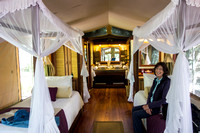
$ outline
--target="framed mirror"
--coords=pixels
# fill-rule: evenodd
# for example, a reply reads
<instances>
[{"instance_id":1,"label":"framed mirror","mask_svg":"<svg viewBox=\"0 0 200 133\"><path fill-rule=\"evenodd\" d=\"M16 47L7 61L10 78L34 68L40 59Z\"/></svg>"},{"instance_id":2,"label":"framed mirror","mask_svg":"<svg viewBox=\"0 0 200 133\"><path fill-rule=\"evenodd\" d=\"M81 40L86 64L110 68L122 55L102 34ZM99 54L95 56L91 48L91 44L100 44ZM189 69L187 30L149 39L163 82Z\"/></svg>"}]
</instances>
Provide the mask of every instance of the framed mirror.
<instances>
[{"instance_id":1,"label":"framed mirror","mask_svg":"<svg viewBox=\"0 0 200 133\"><path fill-rule=\"evenodd\" d=\"M105 48L101 48L101 62L104 61L120 61L120 52L119 47L103 47Z\"/></svg>"},{"instance_id":2,"label":"framed mirror","mask_svg":"<svg viewBox=\"0 0 200 133\"><path fill-rule=\"evenodd\" d=\"M149 46L145 48L139 52L139 64L140 66L155 65L159 62L161 58L160 57L160 52L156 49L150 45Z\"/></svg>"}]
</instances>

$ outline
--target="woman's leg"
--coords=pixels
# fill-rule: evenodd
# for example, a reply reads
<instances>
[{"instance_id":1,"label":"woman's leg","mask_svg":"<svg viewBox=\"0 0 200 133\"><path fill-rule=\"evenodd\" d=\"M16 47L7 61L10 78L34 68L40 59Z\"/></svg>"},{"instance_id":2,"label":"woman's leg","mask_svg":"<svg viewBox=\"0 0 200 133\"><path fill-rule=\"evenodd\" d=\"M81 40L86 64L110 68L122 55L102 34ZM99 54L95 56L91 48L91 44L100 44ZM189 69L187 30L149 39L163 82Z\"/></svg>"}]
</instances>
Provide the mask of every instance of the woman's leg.
<instances>
[{"instance_id":1,"label":"woman's leg","mask_svg":"<svg viewBox=\"0 0 200 133\"><path fill-rule=\"evenodd\" d=\"M133 123L134 133L145 133L146 131L142 122L142 118L146 118L150 116L144 109L143 111L142 105L140 106L133 107L132 111L132 115Z\"/></svg>"},{"instance_id":2,"label":"woman's leg","mask_svg":"<svg viewBox=\"0 0 200 133\"><path fill-rule=\"evenodd\" d=\"M142 106L144 105L139 105L141 106L136 106L132 108L132 112L136 112L135 111L143 109Z\"/></svg>"}]
</instances>

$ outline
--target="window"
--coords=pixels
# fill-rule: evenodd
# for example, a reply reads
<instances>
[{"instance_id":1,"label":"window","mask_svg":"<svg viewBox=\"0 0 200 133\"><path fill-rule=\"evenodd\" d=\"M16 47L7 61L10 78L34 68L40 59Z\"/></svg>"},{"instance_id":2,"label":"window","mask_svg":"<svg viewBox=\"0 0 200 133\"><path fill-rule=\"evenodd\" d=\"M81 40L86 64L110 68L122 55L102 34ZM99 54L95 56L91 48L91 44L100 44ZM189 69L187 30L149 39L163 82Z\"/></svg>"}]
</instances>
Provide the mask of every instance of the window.
<instances>
[{"instance_id":1,"label":"window","mask_svg":"<svg viewBox=\"0 0 200 133\"><path fill-rule=\"evenodd\" d=\"M30 96L31 96L31 92L33 87L34 80L33 63L33 56L23 50L20 50L19 48L19 57L20 73L20 77L21 87L22 99L24 99Z\"/></svg>"},{"instance_id":2,"label":"window","mask_svg":"<svg viewBox=\"0 0 200 133\"><path fill-rule=\"evenodd\" d=\"M101 48L101 61L119 61L119 47L107 47L105 48Z\"/></svg>"},{"instance_id":3,"label":"window","mask_svg":"<svg viewBox=\"0 0 200 133\"><path fill-rule=\"evenodd\" d=\"M186 52L186 56L188 60L189 63L190 75L191 80L190 91L191 92L196 95L200 97L200 44L187 51Z\"/></svg>"}]
</instances>

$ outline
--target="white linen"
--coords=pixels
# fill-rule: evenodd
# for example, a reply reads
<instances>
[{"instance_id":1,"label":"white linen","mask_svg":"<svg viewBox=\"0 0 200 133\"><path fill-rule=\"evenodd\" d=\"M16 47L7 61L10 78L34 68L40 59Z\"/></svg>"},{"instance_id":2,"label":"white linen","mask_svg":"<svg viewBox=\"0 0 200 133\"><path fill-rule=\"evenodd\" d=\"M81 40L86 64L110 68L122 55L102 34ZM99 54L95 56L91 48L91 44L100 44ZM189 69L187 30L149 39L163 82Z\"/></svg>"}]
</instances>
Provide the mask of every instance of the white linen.
<instances>
[{"instance_id":1,"label":"white linen","mask_svg":"<svg viewBox=\"0 0 200 133\"><path fill-rule=\"evenodd\" d=\"M23 128L15 127L4 125L0 123L0 133L28 133L28 129L27 128Z\"/></svg>"},{"instance_id":2,"label":"white linen","mask_svg":"<svg viewBox=\"0 0 200 133\"><path fill-rule=\"evenodd\" d=\"M147 87L151 87L153 83L153 81L156 76L153 74L151 74L143 73L144 81L144 88Z\"/></svg>"},{"instance_id":3,"label":"white linen","mask_svg":"<svg viewBox=\"0 0 200 133\"><path fill-rule=\"evenodd\" d=\"M2 118L6 118L6 119L12 116L14 116L14 115L17 110L18 109L13 109L15 110L12 110L8 112L1 114L0 115L0 120L1 122Z\"/></svg>"},{"instance_id":4,"label":"white linen","mask_svg":"<svg viewBox=\"0 0 200 133\"><path fill-rule=\"evenodd\" d=\"M72 93L72 97L70 98L57 98L55 102L52 102L53 107L55 108L59 108L63 109L67 120L68 125L68 129L70 129L71 126L77 115L83 106L84 104L82 99L80 95L77 91L73 91ZM0 124L0 133L26 133L28 132L28 128L24 128L8 126L6 125ZM31 102L31 98L29 98L25 100L24 101L17 104L11 107L30 107Z\"/></svg>"},{"instance_id":5,"label":"white linen","mask_svg":"<svg viewBox=\"0 0 200 133\"><path fill-rule=\"evenodd\" d=\"M145 97L144 90L140 90L135 94L134 99L133 105L136 106L143 105L147 103L147 98Z\"/></svg>"},{"instance_id":6,"label":"white linen","mask_svg":"<svg viewBox=\"0 0 200 133\"><path fill-rule=\"evenodd\" d=\"M54 108L62 108L64 110L68 125L68 129L70 129L71 126L76 117L83 106L84 104L82 99L80 95L77 91L73 91L72 96L71 98L59 98L59 99L57 98L55 102L52 103Z\"/></svg>"}]
</instances>

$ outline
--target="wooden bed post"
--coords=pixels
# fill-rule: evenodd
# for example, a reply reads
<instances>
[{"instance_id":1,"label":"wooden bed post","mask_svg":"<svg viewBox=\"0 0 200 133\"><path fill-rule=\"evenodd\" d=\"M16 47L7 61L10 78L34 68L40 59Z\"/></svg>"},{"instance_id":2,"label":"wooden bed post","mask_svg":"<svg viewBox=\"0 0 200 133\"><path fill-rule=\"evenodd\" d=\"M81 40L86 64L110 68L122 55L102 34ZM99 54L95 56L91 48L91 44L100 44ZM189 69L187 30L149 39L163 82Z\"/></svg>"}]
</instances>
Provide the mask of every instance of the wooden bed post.
<instances>
[{"instance_id":1,"label":"wooden bed post","mask_svg":"<svg viewBox=\"0 0 200 133\"><path fill-rule=\"evenodd\" d=\"M77 53L77 61L78 65L77 63L78 67L78 88L77 86L78 90L78 91L82 97L83 99L83 77L79 74L81 74L82 65L83 59L82 55L81 55Z\"/></svg>"},{"instance_id":2,"label":"wooden bed post","mask_svg":"<svg viewBox=\"0 0 200 133\"><path fill-rule=\"evenodd\" d=\"M87 47L86 45L87 51L87 66L89 74L88 81L88 89L91 89L92 84L91 86L92 79L91 76L91 53L90 48L90 44L87 40Z\"/></svg>"},{"instance_id":3,"label":"wooden bed post","mask_svg":"<svg viewBox=\"0 0 200 133\"><path fill-rule=\"evenodd\" d=\"M134 90L133 94L135 94L139 89L139 85L138 72L138 55L139 51L137 51L134 55L134 73L135 81L134 86Z\"/></svg>"}]
</instances>

